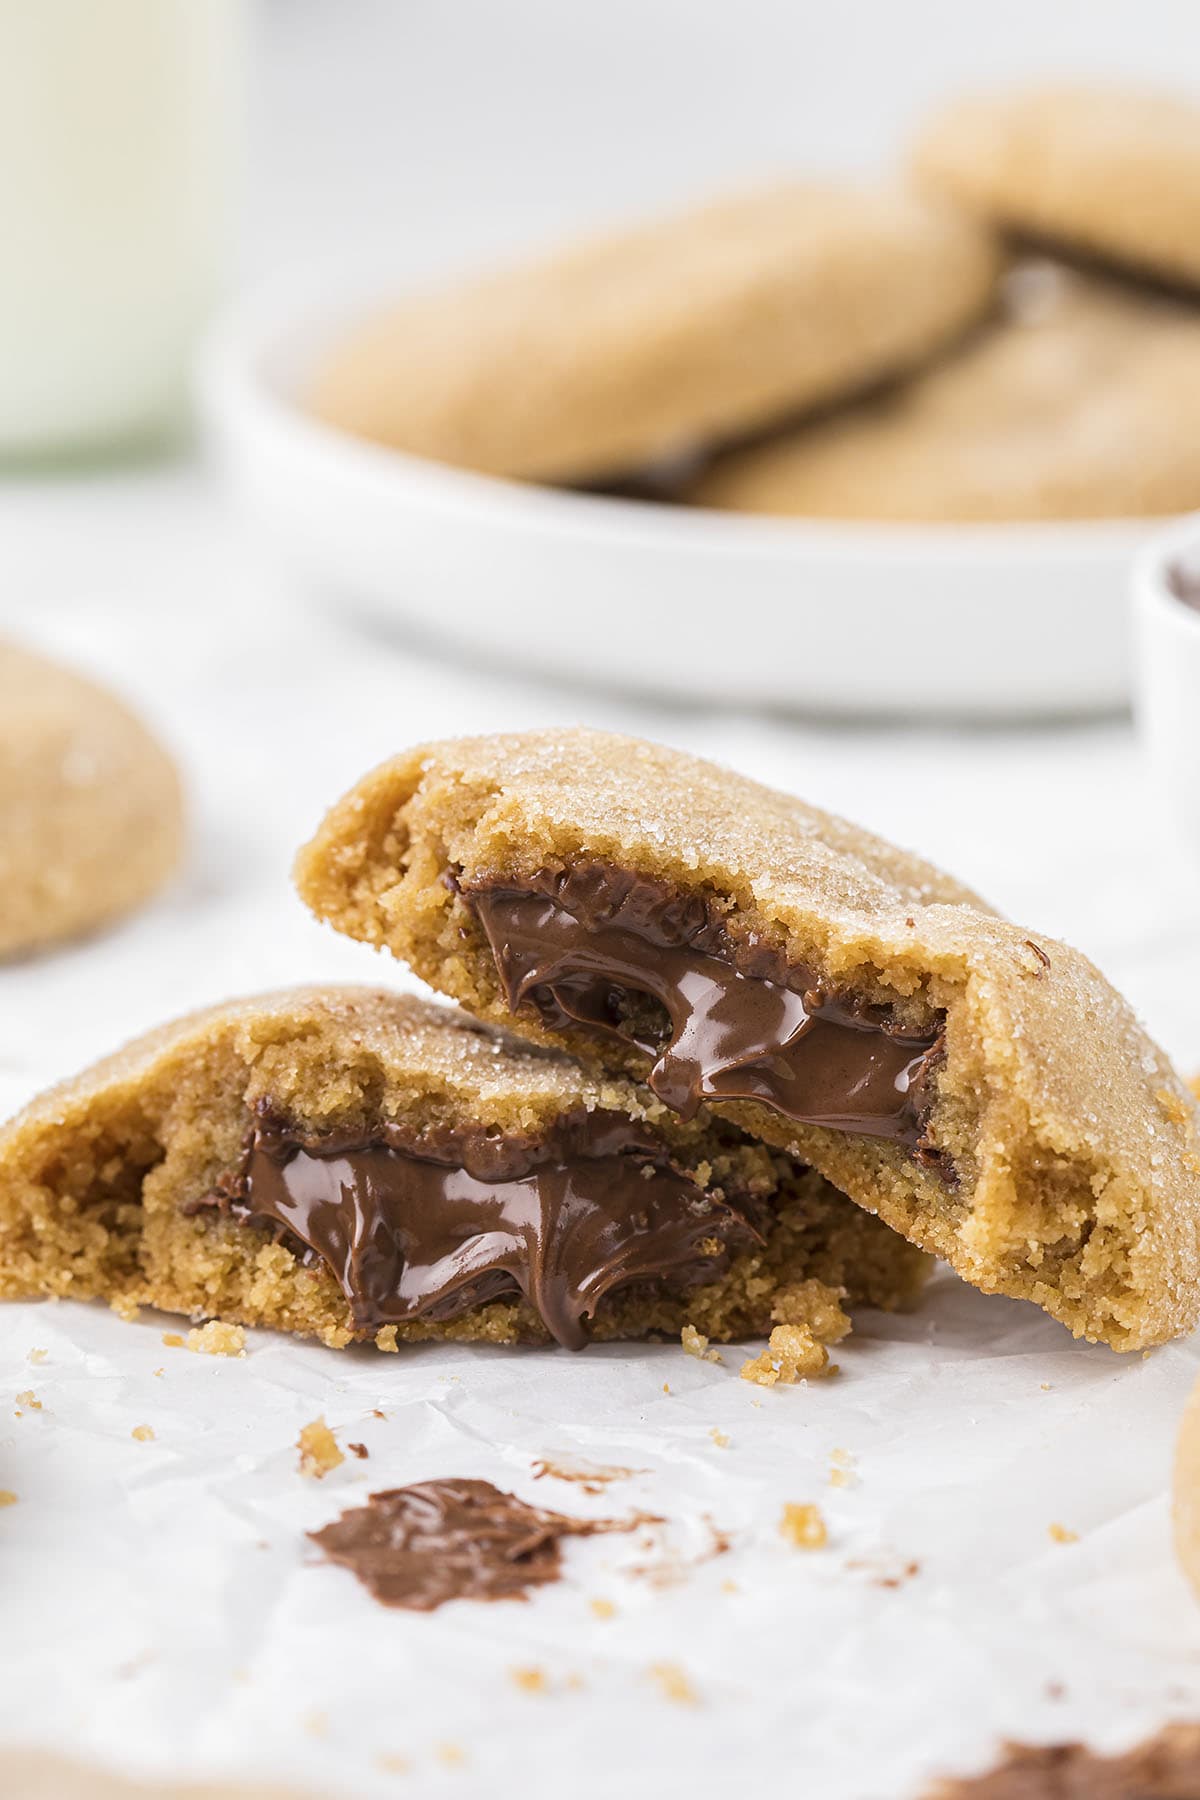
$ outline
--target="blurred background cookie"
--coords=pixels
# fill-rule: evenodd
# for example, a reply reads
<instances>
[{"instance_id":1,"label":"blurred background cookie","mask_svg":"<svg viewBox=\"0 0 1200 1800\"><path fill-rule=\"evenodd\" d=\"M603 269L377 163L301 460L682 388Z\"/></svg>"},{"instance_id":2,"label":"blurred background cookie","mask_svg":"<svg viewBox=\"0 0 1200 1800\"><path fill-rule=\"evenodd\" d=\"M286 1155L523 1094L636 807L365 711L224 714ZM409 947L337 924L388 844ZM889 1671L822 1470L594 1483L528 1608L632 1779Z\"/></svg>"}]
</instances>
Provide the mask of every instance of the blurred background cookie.
<instances>
[{"instance_id":1,"label":"blurred background cookie","mask_svg":"<svg viewBox=\"0 0 1200 1800\"><path fill-rule=\"evenodd\" d=\"M1200 409L1200 313L1134 286L1088 278L1046 263L1023 266L1008 277L1003 314L930 370L804 427L722 455L695 482L688 497L703 505L748 512L885 520L1008 520L1112 518L1175 513L1200 504L1200 442L1193 422Z\"/></svg>"},{"instance_id":2,"label":"blurred background cookie","mask_svg":"<svg viewBox=\"0 0 1200 1800\"><path fill-rule=\"evenodd\" d=\"M25 1800L306 1800L294 1789L255 1782L227 1784L221 1782L181 1783L159 1779L145 1781L89 1764L64 1760L48 1752L15 1750L0 1757L0 1782L4 1792Z\"/></svg>"},{"instance_id":3,"label":"blurred background cookie","mask_svg":"<svg viewBox=\"0 0 1200 1800\"><path fill-rule=\"evenodd\" d=\"M179 862L183 838L182 800L178 774L169 756L141 722L114 695L72 671L5 640L0 640L0 960L87 932L130 910L156 890Z\"/></svg>"},{"instance_id":4,"label":"blurred background cookie","mask_svg":"<svg viewBox=\"0 0 1200 1800\"><path fill-rule=\"evenodd\" d=\"M1044 242L1112 261L1172 282L1200 287L1200 103L1181 94L1110 86L1065 85L1032 88L959 100L942 109L918 137L914 153L914 169L931 190L940 191L999 226Z\"/></svg>"},{"instance_id":5,"label":"blurred background cookie","mask_svg":"<svg viewBox=\"0 0 1200 1800\"><path fill-rule=\"evenodd\" d=\"M1001 259L990 232L956 213L898 190L873 191L827 183L801 183L742 195L681 216L584 243L522 267L404 300L366 320L330 354L313 387L311 405L322 419L349 432L435 460L501 475L556 481L587 480L640 467L694 445L727 438L861 389L924 359L981 313L991 298Z\"/></svg>"}]
</instances>

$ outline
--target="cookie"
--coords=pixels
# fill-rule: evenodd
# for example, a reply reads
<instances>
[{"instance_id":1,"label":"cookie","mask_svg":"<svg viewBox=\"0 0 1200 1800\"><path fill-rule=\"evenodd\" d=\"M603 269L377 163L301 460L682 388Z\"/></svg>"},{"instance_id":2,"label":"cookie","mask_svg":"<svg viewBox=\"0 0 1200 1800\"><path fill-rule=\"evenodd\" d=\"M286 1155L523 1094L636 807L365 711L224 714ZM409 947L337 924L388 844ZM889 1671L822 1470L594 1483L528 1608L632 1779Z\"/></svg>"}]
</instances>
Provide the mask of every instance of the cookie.
<instances>
[{"instance_id":1,"label":"cookie","mask_svg":"<svg viewBox=\"0 0 1200 1800\"><path fill-rule=\"evenodd\" d=\"M573 248L524 267L404 300L366 319L327 355L308 396L313 412L338 428L415 455L492 474L537 480L584 481L627 471L830 400L920 361L987 307L1000 261L990 234L946 208L903 193L801 183L750 194Z\"/></svg>"},{"instance_id":2,"label":"cookie","mask_svg":"<svg viewBox=\"0 0 1200 1800\"><path fill-rule=\"evenodd\" d=\"M1051 85L963 99L939 112L920 136L912 154L915 173L928 190L941 193L995 225L1054 246L1102 259L1170 283L1200 288L1200 104L1173 93L1102 85Z\"/></svg>"},{"instance_id":3,"label":"cookie","mask_svg":"<svg viewBox=\"0 0 1200 1800\"><path fill-rule=\"evenodd\" d=\"M115 696L72 671L0 639L0 960L92 931L131 910L159 888L178 863L184 841L180 782L170 757L137 718Z\"/></svg>"},{"instance_id":4,"label":"cookie","mask_svg":"<svg viewBox=\"0 0 1200 1800\"><path fill-rule=\"evenodd\" d=\"M178 1784L157 1778L136 1779L38 1751L7 1750L0 1754L0 1791L16 1800L305 1800L305 1795L293 1789L253 1782L229 1784L220 1781Z\"/></svg>"},{"instance_id":5,"label":"cookie","mask_svg":"<svg viewBox=\"0 0 1200 1800\"><path fill-rule=\"evenodd\" d=\"M749 512L882 520L965 521L1108 518L1176 513L1200 506L1200 443L1191 420L1200 412L1200 313L1131 286L1092 280L1045 263L1013 271L1004 314L943 361L872 398L811 424L717 457L686 495L697 504Z\"/></svg>"},{"instance_id":6,"label":"cookie","mask_svg":"<svg viewBox=\"0 0 1200 1800\"><path fill-rule=\"evenodd\" d=\"M519 1043L445 1008L363 988L287 992L219 1007L166 1027L37 1100L0 1133L0 1296L102 1297L124 1310L139 1305L316 1336L334 1347L369 1339L385 1350L415 1339L584 1342L694 1328L712 1338L763 1334L780 1321L819 1339L847 1330L841 1298L897 1303L920 1284L924 1260L820 1179L704 1114L686 1123L624 1077L595 1077L566 1057Z\"/></svg>"},{"instance_id":7,"label":"cookie","mask_svg":"<svg viewBox=\"0 0 1200 1800\"><path fill-rule=\"evenodd\" d=\"M1198 1382L1187 1402L1180 1425L1176 1447L1173 1481L1173 1527L1176 1556L1196 1594L1200 1600L1200 1382Z\"/></svg>"},{"instance_id":8,"label":"cookie","mask_svg":"<svg viewBox=\"0 0 1200 1800\"><path fill-rule=\"evenodd\" d=\"M474 1013L638 1078L684 1119L699 1105L817 1168L839 1189L984 1289L1034 1300L1078 1334L1133 1350L1189 1329L1200 1310L1200 1162L1195 1101L1124 1002L1080 953L997 917L957 881L843 821L685 754L618 736L569 729L428 744L379 767L334 807L296 864L299 891L316 913L350 935L390 950Z\"/></svg>"},{"instance_id":9,"label":"cookie","mask_svg":"<svg viewBox=\"0 0 1200 1800\"><path fill-rule=\"evenodd\" d=\"M1200 1793L1200 1726L1193 1723L1169 1724L1125 1752L1108 1756L1078 1741L1035 1745L1009 1743L994 1767L976 1776L936 1782L922 1800L1187 1800Z\"/></svg>"}]
</instances>

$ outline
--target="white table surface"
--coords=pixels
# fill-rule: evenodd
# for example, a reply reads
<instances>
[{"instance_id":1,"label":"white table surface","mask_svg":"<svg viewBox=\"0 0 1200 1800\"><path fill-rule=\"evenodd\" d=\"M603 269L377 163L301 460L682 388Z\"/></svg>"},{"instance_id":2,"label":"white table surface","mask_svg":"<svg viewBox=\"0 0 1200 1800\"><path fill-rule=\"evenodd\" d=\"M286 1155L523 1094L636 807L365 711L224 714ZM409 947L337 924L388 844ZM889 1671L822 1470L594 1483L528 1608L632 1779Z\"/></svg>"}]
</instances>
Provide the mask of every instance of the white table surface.
<instances>
[{"instance_id":1,"label":"white table surface","mask_svg":"<svg viewBox=\"0 0 1200 1800\"><path fill-rule=\"evenodd\" d=\"M568 1766L580 1793L718 1792L779 1779L812 1800L904 1800L935 1767L985 1762L998 1734L1128 1741L1170 1714L1197 1712L1200 1616L1170 1558L1165 1491L1174 1422L1195 1370L1190 1345L1129 1362L1081 1345L1024 1306L979 1297L944 1277L925 1311L903 1321L870 1320L843 1350L838 1381L766 1395L671 1348L504 1355L430 1349L410 1358L344 1357L258 1335L245 1362L220 1363L160 1349L161 1321L129 1326L96 1309L11 1307L0 1310L0 1360L9 1390L45 1394L43 1412L0 1421L0 1482L22 1498L0 1516L6 1627L0 1647L0 1741L58 1744L150 1770L286 1773L320 1791L370 1795L406 1791L379 1754L412 1757L411 1791L477 1792L503 1777L529 1795L559 1793ZM0 485L0 626L109 679L156 723L185 767L193 821L189 865L165 897L107 937L0 973L0 1108L14 1109L40 1087L167 1016L230 994L325 978L405 983L404 973L312 923L289 887L288 862L327 804L374 761L424 736L585 721L667 739L802 793L944 863L1037 931L1070 938L1100 963L1186 1070L1200 1065L1200 894L1162 841L1127 723L1005 732L815 728L717 711L662 710L452 665L363 633L330 602L288 591L243 533L202 465ZM733 1553L662 1592L619 1575L618 1539L568 1550L572 1581L528 1607L451 1608L429 1620L375 1609L345 1574L308 1568L300 1528L330 1518L357 1490L433 1474L484 1474L565 1510L662 1504L685 1541L705 1509L739 1534ZM394 1421L376 1428L371 1462L302 1484L289 1445L317 1410L347 1428L379 1403ZM531 1458L555 1450L655 1471L590 1503L573 1488L527 1485ZM835 1527L832 1551L812 1560L781 1550L774 1523L783 1499L820 1499ZM661 1655L685 1663L700 1702L672 1707L643 1673ZM846 1565L872 1555L920 1559L921 1578L887 1591ZM832 1445L859 1455L863 1480L845 1492L825 1487ZM520 1695L507 1671L532 1661L555 1676L550 1696ZM603 1590L619 1597L620 1616L600 1633L581 1596ZM1046 1527L1061 1518L1081 1542L1054 1546ZM155 1405L153 1446L128 1436ZM448 1740L468 1750L456 1767L436 1755ZM712 1424L734 1439L724 1454L708 1441Z\"/></svg>"}]
</instances>

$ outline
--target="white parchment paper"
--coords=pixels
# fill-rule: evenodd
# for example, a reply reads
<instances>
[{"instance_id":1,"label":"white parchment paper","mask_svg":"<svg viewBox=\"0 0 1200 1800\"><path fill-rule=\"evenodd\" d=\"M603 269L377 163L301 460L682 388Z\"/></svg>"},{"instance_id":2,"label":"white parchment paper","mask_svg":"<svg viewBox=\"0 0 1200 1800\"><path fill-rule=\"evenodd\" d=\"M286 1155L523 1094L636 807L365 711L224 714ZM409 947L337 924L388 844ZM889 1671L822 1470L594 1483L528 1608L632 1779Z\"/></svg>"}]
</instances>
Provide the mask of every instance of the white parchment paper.
<instances>
[{"instance_id":1,"label":"white parchment paper","mask_svg":"<svg viewBox=\"0 0 1200 1800\"><path fill-rule=\"evenodd\" d=\"M1171 1559L1164 1493L1173 1429L1197 1359L1180 1347L1130 1361L1078 1345L1022 1304L986 1299L942 1276L921 1313L898 1320L869 1314L839 1352L840 1374L819 1384L766 1392L736 1378L737 1351L718 1368L670 1346L494 1353L464 1349L337 1353L251 1333L245 1360L216 1359L162 1346L163 1317L132 1323L78 1304L0 1310L1 1366L42 1404L4 1422L1 1480L21 1497L0 1516L4 1603L0 1720L5 1739L71 1746L154 1774L220 1771L290 1776L320 1793L396 1793L401 1758L417 1791L476 1793L517 1783L525 1795L762 1791L899 1800L937 1769L985 1762L996 1737L1077 1734L1115 1745L1199 1704L1200 1615ZM668 1518L662 1530L566 1543L564 1580L523 1603L454 1603L429 1616L382 1609L348 1572L323 1564L304 1534L377 1488L437 1476L483 1476L535 1503L593 1517L644 1509ZM370 1450L317 1482L299 1475L296 1433L314 1416ZM595 1495L531 1471L541 1459L642 1470ZM827 1549L797 1550L777 1530L785 1502L817 1502L829 1527ZM830 1485L835 1450L850 1453L852 1486ZM542 1692L517 1684L525 1668L544 1674ZM1051 1525L1078 1533L1078 1542L1055 1542ZM732 1545L713 1558L713 1525Z\"/></svg>"},{"instance_id":2,"label":"white parchment paper","mask_svg":"<svg viewBox=\"0 0 1200 1800\"><path fill-rule=\"evenodd\" d=\"M0 1513L0 1744L39 1744L161 1777L213 1773L286 1777L315 1794L720 1795L777 1792L813 1800L910 1800L935 1770L984 1766L1002 1735L1125 1745L1171 1716L1200 1715L1200 1614L1170 1554L1167 1487L1174 1432L1198 1359L1191 1344L1128 1360L1078 1343L1029 1307L980 1296L942 1275L923 1310L903 1319L861 1314L833 1381L767 1393L737 1379L737 1350L718 1368L670 1346L503 1352L462 1349L340 1353L251 1333L245 1360L220 1360L162 1346L178 1322L74 1305L0 1307L0 1485L20 1498ZM1200 1066L1200 907L1195 890L1173 885L1124 727L1014 733L827 731L533 687L380 643L271 583L197 475L0 491L0 622L121 685L179 751L192 795L192 859L173 891L118 931L37 962L0 969L0 1112L161 1019L228 995L321 978L405 983L400 970L314 926L289 890L288 863L328 802L377 758L428 735L584 720L669 739L795 789L947 864L1013 915L1080 943L1125 990L1185 1068ZM640 1534L567 1543L565 1579L525 1604L453 1605L426 1617L381 1609L346 1571L322 1565L304 1534L376 1488L436 1476L484 1476L536 1503L599 1517L646 1509L669 1520L648 1549ZM318 1483L298 1475L295 1438L314 1416L370 1450ZM594 1496L531 1471L541 1457L644 1470ZM777 1531L785 1502L818 1503L830 1528L827 1550L797 1551ZM834 1450L851 1453L855 1485L829 1484ZM544 1692L518 1686L513 1669L542 1670ZM714 1525L732 1548L711 1558Z\"/></svg>"}]
</instances>

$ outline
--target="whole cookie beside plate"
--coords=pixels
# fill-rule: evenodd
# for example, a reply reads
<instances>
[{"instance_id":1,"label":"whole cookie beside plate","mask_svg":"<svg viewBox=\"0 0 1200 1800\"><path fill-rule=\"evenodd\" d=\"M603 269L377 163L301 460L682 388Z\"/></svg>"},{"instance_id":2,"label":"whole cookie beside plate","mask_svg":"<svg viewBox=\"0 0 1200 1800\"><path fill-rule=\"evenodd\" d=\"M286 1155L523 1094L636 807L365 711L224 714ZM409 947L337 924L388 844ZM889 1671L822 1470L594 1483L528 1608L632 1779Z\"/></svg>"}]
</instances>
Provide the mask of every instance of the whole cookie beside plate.
<instances>
[{"instance_id":1,"label":"whole cookie beside plate","mask_svg":"<svg viewBox=\"0 0 1200 1800\"><path fill-rule=\"evenodd\" d=\"M171 758L138 718L113 694L71 670L8 641L0 640L0 959L38 950L56 941L87 933L122 915L150 896L178 864L183 843L183 807L179 778Z\"/></svg>"},{"instance_id":2,"label":"whole cookie beside plate","mask_svg":"<svg viewBox=\"0 0 1200 1800\"><path fill-rule=\"evenodd\" d=\"M896 191L800 182L744 195L560 252L524 266L404 300L363 320L328 351L311 387L310 405L320 418L350 433L429 459L500 475L547 481L587 481L631 470L833 400L919 362L987 308L1001 258L991 232L941 204Z\"/></svg>"}]
</instances>

